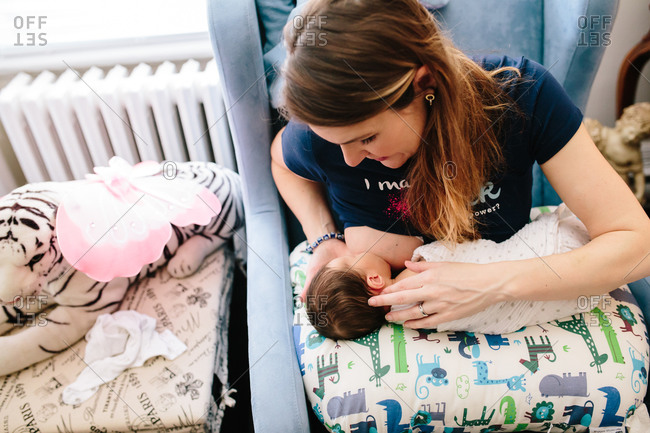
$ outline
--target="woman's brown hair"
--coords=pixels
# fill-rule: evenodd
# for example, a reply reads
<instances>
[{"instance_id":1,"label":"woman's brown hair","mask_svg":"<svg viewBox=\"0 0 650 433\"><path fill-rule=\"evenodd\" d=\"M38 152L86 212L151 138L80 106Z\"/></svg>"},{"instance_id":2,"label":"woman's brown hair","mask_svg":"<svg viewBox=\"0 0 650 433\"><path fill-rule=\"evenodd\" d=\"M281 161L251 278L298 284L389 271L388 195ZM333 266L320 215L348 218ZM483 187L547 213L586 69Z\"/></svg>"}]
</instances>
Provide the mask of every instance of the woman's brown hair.
<instances>
[{"instance_id":1,"label":"woman's brown hair","mask_svg":"<svg viewBox=\"0 0 650 433\"><path fill-rule=\"evenodd\" d=\"M417 69L424 65L430 71L435 84L435 99L430 107L418 152L411 158L408 174L409 187L405 193L409 221L421 232L438 240L452 243L480 238L477 225L481 223L473 218L472 203L489 176L503 168L503 156L498 136L505 112L510 109L517 111L512 100L503 92L499 82L518 78L519 70L509 66L488 72L456 48L440 30L433 16L416 0L312 0L303 9L300 18L285 25L284 36L288 54L282 73L284 78L282 113L285 117L318 126L347 126L366 120L387 109L400 110L411 104L416 97L413 82Z\"/></svg>"},{"instance_id":2,"label":"woman's brown hair","mask_svg":"<svg viewBox=\"0 0 650 433\"><path fill-rule=\"evenodd\" d=\"M371 307L368 303L371 294L363 276L355 270L323 267L317 272L307 290L306 297L306 308L308 319L320 335L328 338L337 339L352 339L366 335L378 328L385 322L385 312L383 307Z\"/></svg>"}]
</instances>

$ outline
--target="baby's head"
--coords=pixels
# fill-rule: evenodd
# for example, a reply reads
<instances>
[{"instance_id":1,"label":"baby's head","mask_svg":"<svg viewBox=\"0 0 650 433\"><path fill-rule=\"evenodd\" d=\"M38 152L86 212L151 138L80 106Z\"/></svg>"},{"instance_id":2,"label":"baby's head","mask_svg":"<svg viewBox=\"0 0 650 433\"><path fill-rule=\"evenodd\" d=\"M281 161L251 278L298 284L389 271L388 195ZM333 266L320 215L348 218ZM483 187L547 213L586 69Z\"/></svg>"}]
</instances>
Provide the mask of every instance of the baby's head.
<instances>
[{"instance_id":1,"label":"baby's head","mask_svg":"<svg viewBox=\"0 0 650 433\"><path fill-rule=\"evenodd\" d=\"M334 259L319 271L314 277L306 293L306 306L309 320L318 332L323 336L334 339L353 339L366 335L381 326L385 321L386 311L384 307L372 307L367 304L369 298L380 293L390 283L391 275L390 265L379 257L371 253L366 253L356 256L345 256Z\"/></svg>"}]
</instances>

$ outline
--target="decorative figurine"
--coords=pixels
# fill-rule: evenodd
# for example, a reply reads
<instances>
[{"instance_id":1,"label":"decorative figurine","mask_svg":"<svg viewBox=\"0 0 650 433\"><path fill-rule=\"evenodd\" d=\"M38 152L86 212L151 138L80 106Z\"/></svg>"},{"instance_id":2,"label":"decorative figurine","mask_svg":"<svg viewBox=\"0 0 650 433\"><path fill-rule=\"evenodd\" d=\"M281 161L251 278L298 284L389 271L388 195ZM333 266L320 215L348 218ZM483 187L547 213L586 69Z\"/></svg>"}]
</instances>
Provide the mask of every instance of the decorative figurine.
<instances>
[{"instance_id":1,"label":"decorative figurine","mask_svg":"<svg viewBox=\"0 0 650 433\"><path fill-rule=\"evenodd\" d=\"M643 170L643 162L640 147L641 141L650 136L650 102L641 102L625 108L621 117L615 123L615 128L603 126L598 120L585 118L584 122L597 147L613 167L630 187L641 204L645 204L645 178Z\"/></svg>"}]
</instances>

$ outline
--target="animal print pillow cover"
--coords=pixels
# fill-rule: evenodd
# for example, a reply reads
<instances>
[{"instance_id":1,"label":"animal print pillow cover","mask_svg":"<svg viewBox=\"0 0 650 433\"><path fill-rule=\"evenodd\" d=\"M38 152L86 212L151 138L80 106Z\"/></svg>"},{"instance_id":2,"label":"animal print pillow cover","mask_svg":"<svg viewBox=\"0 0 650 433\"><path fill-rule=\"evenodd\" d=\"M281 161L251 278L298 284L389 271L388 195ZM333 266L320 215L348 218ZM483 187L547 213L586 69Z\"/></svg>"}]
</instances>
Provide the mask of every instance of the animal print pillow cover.
<instances>
[{"instance_id":1,"label":"animal print pillow cover","mask_svg":"<svg viewBox=\"0 0 650 433\"><path fill-rule=\"evenodd\" d=\"M626 285L603 296L585 300L584 312L549 323L525 328L510 334L492 335L464 332L441 332L406 329L396 324L386 324L373 333L359 339L334 341L320 336L308 321L304 308L295 310L294 342L307 396L315 415L332 432L399 432L410 431L456 433L502 431L584 432L590 427L622 425L642 405L647 387L649 346L644 317ZM300 290L304 281L304 269L307 261L303 246L299 246L290 257L292 278Z\"/></svg>"}]
</instances>

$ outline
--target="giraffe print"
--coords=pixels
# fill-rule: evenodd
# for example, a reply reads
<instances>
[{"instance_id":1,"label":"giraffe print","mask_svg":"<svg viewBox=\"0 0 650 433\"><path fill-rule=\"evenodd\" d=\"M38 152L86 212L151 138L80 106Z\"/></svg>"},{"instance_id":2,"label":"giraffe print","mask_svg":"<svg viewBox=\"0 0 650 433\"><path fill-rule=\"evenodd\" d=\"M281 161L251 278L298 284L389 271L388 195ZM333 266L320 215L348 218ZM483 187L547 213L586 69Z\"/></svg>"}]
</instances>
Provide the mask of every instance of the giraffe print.
<instances>
[{"instance_id":1,"label":"giraffe print","mask_svg":"<svg viewBox=\"0 0 650 433\"><path fill-rule=\"evenodd\" d=\"M575 334L580 335L583 339L593 357L594 361L590 363L590 367L596 365L598 373L602 373L601 365L607 361L608 357L607 353L599 354L598 352L591 334L585 322L582 314L572 315L572 319L565 321L556 320L555 324L562 329Z\"/></svg>"},{"instance_id":2,"label":"giraffe print","mask_svg":"<svg viewBox=\"0 0 650 433\"><path fill-rule=\"evenodd\" d=\"M370 382L374 379L377 387L381 387L381 378L387 374L390 369L390 365L381 366L379 347L379 329L374 332L363 337L352 340L356 343L370 348L374 374L369 379Z\"/></svg>"},{"instance_id":3,"label":"giraffe print","mask_svg":"<svg viewBox=\"0 0 650 433\"><path fill-rule=\"evenodd\" d=\"M486 361L473 361L472 365L476 367L477 373L477 378L473 381L477 385L483 385L506 384L509 390L517 391L518 390L525 392L525 383L524 374L502 379L488 379L488 367Z\"/></svg>"}]
</instances>

